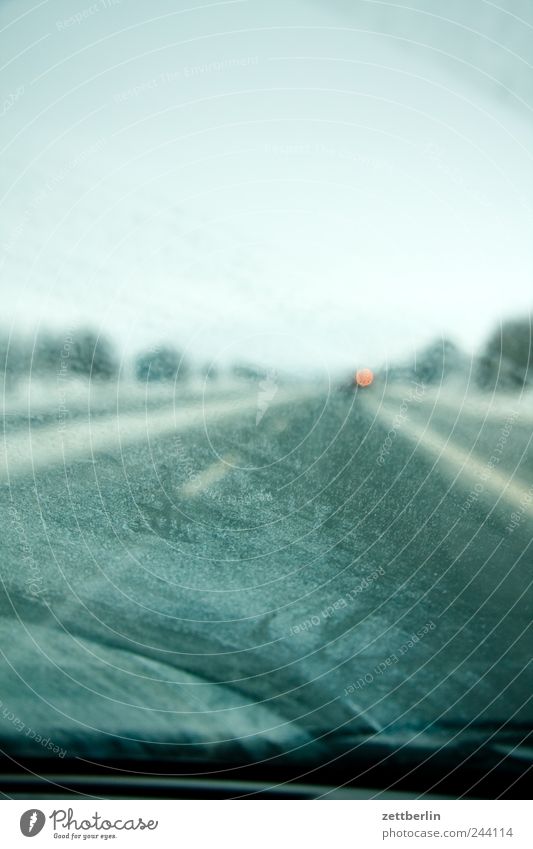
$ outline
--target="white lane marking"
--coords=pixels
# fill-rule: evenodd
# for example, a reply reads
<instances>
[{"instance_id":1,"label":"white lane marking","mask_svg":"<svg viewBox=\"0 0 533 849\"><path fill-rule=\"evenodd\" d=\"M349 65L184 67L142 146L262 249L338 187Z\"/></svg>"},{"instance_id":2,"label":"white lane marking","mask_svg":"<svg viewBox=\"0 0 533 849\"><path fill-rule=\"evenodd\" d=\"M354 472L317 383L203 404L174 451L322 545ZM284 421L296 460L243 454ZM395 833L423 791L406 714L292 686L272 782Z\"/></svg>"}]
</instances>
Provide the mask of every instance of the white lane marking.
<instances>
[{"instance_id":1,"label":"white lane marking","mask_svg":"<svg viewBox=\"0 0 533 849\"><path fill-rule=\"evenodd\" d=\"M465 415L478 419L480 423L485 419L505 420L511 414L518 413L520 424L533 424L533 396L528 394L521 397L517 394L503 397L488 398L486 394L468 392L464 387L458 387L455 394L448 388L428 391L427 386L425 391L420 397L419 401L420 405L435 407L436 412L441 406L449 409L459 417ZM405 385L387 385L385 392L385 400L393 399L398 400L402 399L411 388L411 384Z\"/></svg>"},{"instance_id":2,"label":"white lane marking","mask_svg":"<svg viewBox=\"0 0 533 849\"><path fill-rule=\"evenodd\" d=\"M494 466L489 469L488 461L482 461L425 425L416 424L410 419L402 424L401 433L430 454L449 466L451 471L459 472L463 483L467 482L473 486L482 483L480 495L488 491L509 504L512 508L519 507L522 512L533 518L533 509L532 488L524 482L507 477ZM398 412L387 407L367 395L364 402L384 423L387 427L391 425Z\"/></svg>"},{"instance_id":3,"label":"white lane marking","mask_svg":"<svg viewBox=\"0 0 533 849\"><path fill-rule=\"evenodd\" d=\"M65 404L72 413L83 413L90 410L96 413L119 409L125 413L130 408L144 409L159 406L193 402L203 398L206 403L222 398L239 397L242 393L242 381L226 380L207 385L201 380L188 381L184 383L152 383L142 384L124 381L102 385L96 380L90 382L68 378L60 382L35 379L19 385L17 389L5 398L0 400L0 415L26 418L30 415L35 416L57 414Z\"/></svg>"},{"instance_id":4,"label":"white lane marking","mask_svg":"<svg viewBox=\"0 0 533 849\"><path fill-rule=\"evenodd\" d=\"M241 417L248 413L256 414L256 397L247 399L232 399L206 404L199 404L180 411L175 406L122 415L117 415L64 425L57 424L25 429L22 433L18 431L3 438L0 443L0 482L7 482L13 477L39 471L47 467L67 464L78 460L90 458L94 455L103 452L120 452L123 447L143 441L148 441L163 435L211 425L216 421ZM280 392L271 406L276 407L308 399L316 395L316 389L297 392L286 390Z\"/></svg>"},{"instance_id":5,"label":"white lane marking","mask_svg":"<svg viewBox=\"0 0 533 849\"><path fill-rule=\"evenodd\" d=\"M229 454L218 461L213 463L201 471L193 478L182 486L180 490L180 494L187 497L195 497L208 489L226 476L238 460L237 456Z\"/></svg>"}]
</instances>

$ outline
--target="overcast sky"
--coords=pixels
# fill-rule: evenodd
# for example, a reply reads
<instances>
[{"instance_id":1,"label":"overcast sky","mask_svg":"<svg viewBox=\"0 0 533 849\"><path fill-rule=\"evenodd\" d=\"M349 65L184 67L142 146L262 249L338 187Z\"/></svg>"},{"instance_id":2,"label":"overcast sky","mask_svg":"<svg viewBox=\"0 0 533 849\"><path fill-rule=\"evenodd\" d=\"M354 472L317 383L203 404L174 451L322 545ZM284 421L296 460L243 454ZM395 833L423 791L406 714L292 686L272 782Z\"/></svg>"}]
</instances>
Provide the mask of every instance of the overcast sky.
<instances>
[{"instance_id":1,"label":"overcast sky","mask_svg":"<svg viewBox=\"0 0 533 849\"><path fill-rule=\"evenodd\" d=\"M1 74L2 273L4 320L29 328L40 322L60 328L89 323L108 332L129 351L160 340L173 340L196 356L226 360L258 358L276 365L337 368L407 356L438 334L447 334L470 350L476 347L500 317L530 311L533 290L532 187L533 116L527 97L533 89L526 51L533 32L520 3L501 3L504 13L479 0L466 4L420 1L418 13L380 3L261 2L187 3L181 12L175 2L51 2L5 2L0 6ZM456 18L460 25L436 17Z\"/></svg>"}]
</instances>

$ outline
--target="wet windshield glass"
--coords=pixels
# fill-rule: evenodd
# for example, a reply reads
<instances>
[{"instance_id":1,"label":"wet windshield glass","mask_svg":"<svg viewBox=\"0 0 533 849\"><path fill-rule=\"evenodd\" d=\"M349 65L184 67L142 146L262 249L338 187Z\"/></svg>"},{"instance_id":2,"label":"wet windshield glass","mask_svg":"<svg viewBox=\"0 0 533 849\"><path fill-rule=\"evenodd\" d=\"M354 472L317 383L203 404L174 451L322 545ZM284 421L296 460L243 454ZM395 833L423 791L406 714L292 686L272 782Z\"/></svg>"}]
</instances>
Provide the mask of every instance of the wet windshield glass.
<instances>
[{"instance_id":1,"label":"wet windshield glass","mask_svg":"<svg viewBox=\"0 0 533 849\"><path fill-rule=\"evenodd\" d=\"M36 4L2 4L2 264L3 304L0 349L3 413L0 489L3 520L0 601L0 744L9 754L38 757L108 756L255 760L281 754L298 762L352 749L364 740L406 747L492 739L502 746L519 744L531 722L527 629L531 618L530 547L533 526L531 344L532 221L531 8L525 4L398 3L244 2L176 9L173 3Z\"/></svg>"}]
</instances>

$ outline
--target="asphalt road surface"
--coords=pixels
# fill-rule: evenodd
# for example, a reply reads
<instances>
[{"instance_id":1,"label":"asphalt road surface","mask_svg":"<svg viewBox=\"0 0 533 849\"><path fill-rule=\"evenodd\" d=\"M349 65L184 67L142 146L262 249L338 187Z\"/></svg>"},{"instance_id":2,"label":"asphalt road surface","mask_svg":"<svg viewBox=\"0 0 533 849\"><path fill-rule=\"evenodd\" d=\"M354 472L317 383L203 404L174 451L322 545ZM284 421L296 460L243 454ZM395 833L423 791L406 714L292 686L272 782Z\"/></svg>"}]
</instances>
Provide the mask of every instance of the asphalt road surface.
<instances>
[{"instance_id":1,"label":"asphalt road surface","mask_svg":"<svg viewBox=\"0 0 533 849\"><path fill-rule=\"evenodd\" d=\"M208 755L228 747L266 757L275 751L305 753L312 745L327 748L330 735L385 734L423 739L425 734L452 736L471 723L490 730L509 720L518 726L531 725L528 626L532 619L531 580L533 497L531 449L533 398L514 396L493 398L466 392L463 386L429 387L406 383L372 387L353 393L322 385L244 382L232 386L210 385L203 392L161 387L142 392L73 392L61 400L45 391L34 405L6 404L0 470L3 550L0 601L0 736L4 750L24 754L49 751L95 757L104 752L134 754L170 745L179 757L195 746Z\"/></svg>"}]
</instances>

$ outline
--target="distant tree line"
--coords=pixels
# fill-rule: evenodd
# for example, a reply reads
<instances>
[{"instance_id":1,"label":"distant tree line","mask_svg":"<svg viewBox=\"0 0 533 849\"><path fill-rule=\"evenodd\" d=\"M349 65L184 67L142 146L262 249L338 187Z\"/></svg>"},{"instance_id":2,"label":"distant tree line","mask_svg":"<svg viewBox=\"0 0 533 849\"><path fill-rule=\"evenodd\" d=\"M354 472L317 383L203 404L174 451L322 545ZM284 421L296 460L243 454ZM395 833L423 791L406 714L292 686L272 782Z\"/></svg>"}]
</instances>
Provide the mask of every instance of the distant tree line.
<instances>
[{"instance_id":1,"label":"distant tree line","mask_svg":"<svg viewBox=\"0 0 533 849\"><path fill-rule=\"evenodd\" d=\"M108 339L91 330L83 329L62 334L49 331L40 331L31 337L25 338L10 335L5 331L0 331L0 376L8 386L24 377L48 377L57 376L94 377L100 379L110 379L118 374L119 362L114 348Z\"/></svg>"},{"instance_id":2,"label":"distant tree line","mask_svg":"<svg viewBox=\"0 0 533 849\"><path fill-rule=\"evenodd\" d=\"M503 322L490 334L477 360L475 377L478 385L483 389L489 391L500 390L518 390L533 382L532 329L530 316L526 318L509 319Z\"/></svg>"},{"instance_id":3,"label":"distant tree line","mask_svg":"<svg viewBox=\"0 0 533 849\"><path fill-rule=\"evenodd\" d=\"M505 320L492 331L473 359L447 338L437 339L416 353L415 362L392 364L386 368L388 378L400 380L410 380L414 379L426 384L440 384L454 375L465 375L470 373L475 386L484 391L516 391L533 384L533 327L529 316Z\"/></svg>"},{"instance_id":4,"label":"distant tree line","mask_svg":"<svg viewBox=\"0 0 533 849\"><path fill-rule=\"evenodd\" d=\"M11 388L24 378L49 379L83 378L100 381L109 381L117 378L120 372L142 383L185 382L194 374L208 381L217 380L220 375L219 368L212 362L192 365L179 348L167 343L153 346L140 351L123 365L114 345L107 337L90 328L80 328L63 332L41 329L32 335L25 337L10 334L7 330L0 328L0 386ZM239 380L262 380L265 375L265 369L245 362L238 362L229 368L228 374Z\"/></svg>"},{"instance_id":5,"label":"distant tree line","mask_svg":"<svg viewBox=\"0 0 533 849\"><path fill-rule=\"evenodd\" d=\"M391 366L388 371L390 377L414 377L424 383L439 383L451 375L472 367L474 381L479 388L486 391L502 390L513 391L533 383L533 343L531 322L529 317L505 320L493 330L473 362L452 341L445 339L437 340L417 354L416 363L410 366ZM108 338L89 328L80 328L64 333L42 330L30 337L13 336L0 328L0 385L9 389L24 377L49 378L75 377L106 381L117 378L121 367L120 359L114 346ZM140 383L186 381L194 370L178 348L168 344L162 344L139 352L131 363L133 375ZM235 378L243 380L255 380L264 378L264 369L240 361L230 371ZM214 366L207 364L195 372L211 380L218 376Z\"/></svg>"},{"instance_id":6,"label":"distant tree line","mask_svg":"<svg viewBox=\"0 0 533 849\"><path fill-rule=\"evenodd\" d=\"M136 357L134 366L136 379L143 382L184 380L188 378L190 373L190 366L178 350L168 345L162 345L141 353Z\"/></svg>"},{"instance_id":7,"label":"distant tree line","mask_svg":"<svg viewBox=\"0 0 533 849\"><path fill-rule=\"evenodd\" d=\"M7 330L0 329L0 381L9 389L22 378L88 378L101 381L108 381L117 377L121 367L120 359L114 346L108 338L89 328L82 328L64 333L42 330L27 338L10 334ZM139 352L132 362L133 375L141 382L184 381L190 377L191 365L178 349L170 345L161 345ZM210 378L216 377L216 368L205 366L205 374Z\"/></svg>"}]
</instances>

